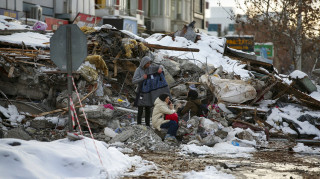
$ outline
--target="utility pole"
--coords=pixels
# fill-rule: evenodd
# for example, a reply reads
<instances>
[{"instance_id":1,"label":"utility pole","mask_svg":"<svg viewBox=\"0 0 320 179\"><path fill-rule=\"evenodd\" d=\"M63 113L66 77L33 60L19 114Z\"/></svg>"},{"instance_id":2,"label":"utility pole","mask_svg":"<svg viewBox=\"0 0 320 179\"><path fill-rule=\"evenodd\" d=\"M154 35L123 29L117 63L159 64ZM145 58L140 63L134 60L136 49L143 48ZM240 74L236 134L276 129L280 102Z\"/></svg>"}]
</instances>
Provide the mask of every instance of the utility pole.
<instances>
[{"instance_id":1,"label":"utility pole","mask_svg":"<svg viewBox=\"0 0 320 179\"><path fill-rule=\"evenodd\" d=\"M299 0L298 5L297 23L296 36L295 54L296 68L296 70L300 70L301 72L301 67L302 55L301 57L302 49L302 0Z\"/></svg>"}]
</instances>

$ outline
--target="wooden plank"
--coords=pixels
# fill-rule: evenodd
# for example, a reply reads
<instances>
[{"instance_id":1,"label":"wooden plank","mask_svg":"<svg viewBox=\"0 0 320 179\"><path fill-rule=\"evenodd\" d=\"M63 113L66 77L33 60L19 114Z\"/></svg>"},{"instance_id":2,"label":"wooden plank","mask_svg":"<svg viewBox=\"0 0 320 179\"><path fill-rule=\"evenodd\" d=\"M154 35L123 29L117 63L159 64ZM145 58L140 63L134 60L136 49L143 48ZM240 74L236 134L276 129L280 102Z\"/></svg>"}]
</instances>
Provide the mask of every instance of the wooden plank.
<instances>
[{"instance_id":1,"label":"wooden plank","mask_svg":"<svg viewBox=\"0 0 320 179\"><path fill-rule=\"evenodd\" d=\"M47 65L39 64L41 63L29 62L20 60L16 60L16 62L23 63L36 65L41 66L45 66Z\"/></svg>"},{"instance_id":2,"label":"wooden plank","mask_svg":"<svg viewBox=\"0 0 320 179\"><path fill-rule=\"evenodd\" d=\"M194 52L198 52L201 50L194 48L189 48L175 47L165 46L154 44L142 43L146 46L150 48L159 49L167 50L182 51Z\"/></svg>"},{"instance_id":3,"label":"wooden plank","mask_svg":"<svg viewBox=\"0 0 320 179\"><path fill-rule=\"evenodd\" d=\"M261 90L261 94L260 92L256 97L250 104L251 105L252 105L260 99L263 95L269 91L270 91L271 88L277 84L277 81L275 82L274 83L270 85L262 91Z\"/></svg>"},{"instance_id":4,"label":"wooden plank","mask_svg":"<svg viewBox=\"0 0 320 179\"><path fill-rule=\"evenodd\" d=\"M320 101L319 101L304 93L294 88L289 85L284 83L278 82L276 86L278 90L285 90L287 87L287 94L292 94L300 101L308 106L318 110L320 109Z\"/></svg>"},{"instance_id":5,"label":"wooden plank","mask_svg":"<svg viewBox=\"0 0 320 179\"><path fill-rule=\"evenodd\" d=\"M233 105L229 105L226 107L231 108L233 108L241 110L245 110L256 111L262 113L266 113L267 111L268 110L264 110L261 108L256 108L251 106L239 105L237 106Z\"/></svg>"},{"instance_id":6,"label":"wooden plank","mask_svg":"<svg viewBox=\"0 0 320 179\"><path fill-rule=\"evenodd\" d=\"M13 76L13 74L15 67L12 65L9 70L8 77L8 78L12 78Z\"/></svg>"},{"instance_id":7,"label":"wooden plank","mask_svg":"<svg viewBox=\"0 0 320 179\"><path fill-rule=\"evenodd\" d=\"M16 52L21 51L30 52L34 53L32 52L43 52L50 53L50 50L37 50L27 49L29 50L25 49L23 50L19 48L20 49L16 48L0 48L0 51L9 51L7 52L14 51L18 51Z\"/></svg>"},{"instance_id":8,"label":"wooden plank","mask_svg":"<svg viewBox=\"0 0 320 179\"><path fill-rule=\"evenodd\" d=\"M245 62L247 63L247 67L250 72L251 68L250 61Z\"/></svg>"},{"instance_id":9,"label":"wooden plank","mask_svg":"<svg viewBox=\"0 0 320 179\"><path fill-rule=\"evenodd\" d=\"M118 59L119 59L121 55L121 50L117 55L113 61L114 65L114 77L116 77L118 72L118 63L117 65Z\"/></svg>"},{"instance_id":10,"label":"wooden plank","mask_svg":"<svg viewBox=\"0 0 320 179\"><path fill-rule=\"evenodd\" d=\"M273 100L278 98L282 96L284 93L288 91L289 87L291 87L295 84L294 80L290 85L280 92L274 97L273 96Z\"/></svg>"}]
</instances>

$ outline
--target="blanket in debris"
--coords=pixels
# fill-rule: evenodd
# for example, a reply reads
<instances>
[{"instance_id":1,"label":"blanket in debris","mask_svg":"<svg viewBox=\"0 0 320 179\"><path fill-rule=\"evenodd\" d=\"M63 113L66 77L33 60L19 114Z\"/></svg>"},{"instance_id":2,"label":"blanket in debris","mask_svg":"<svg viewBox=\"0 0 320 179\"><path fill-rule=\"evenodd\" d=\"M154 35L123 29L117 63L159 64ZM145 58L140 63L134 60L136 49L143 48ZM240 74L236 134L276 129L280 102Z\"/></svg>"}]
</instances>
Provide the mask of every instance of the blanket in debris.
<instances>
[{"instance_id":1,"label":"blanket in debris","mask_svg":"<svg viewBox=\"0 0 320 179\"><path fill-rule=\"evenodd\" d=\"M144 80L140 86L140 89L137 95L136 104L138 106L153 106L154 104L154 102L159 95L165 93L170 95L170 91L168 85L168 83L166 82L164 73L163 72L161 73L156 73L148 75L147 79Z\"/></svg>"}]
</instances>

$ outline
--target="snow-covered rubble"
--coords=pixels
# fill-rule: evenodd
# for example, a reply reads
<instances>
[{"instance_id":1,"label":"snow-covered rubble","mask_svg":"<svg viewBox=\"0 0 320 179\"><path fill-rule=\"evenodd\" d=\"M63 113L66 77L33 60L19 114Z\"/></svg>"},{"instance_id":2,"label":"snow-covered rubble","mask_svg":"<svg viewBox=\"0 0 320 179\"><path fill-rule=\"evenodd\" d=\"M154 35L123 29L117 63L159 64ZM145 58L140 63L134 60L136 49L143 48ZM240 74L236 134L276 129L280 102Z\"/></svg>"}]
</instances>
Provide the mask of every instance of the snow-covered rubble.
<instances>
[{"instance_id":1,"label":"snow-covered rubble","mask_svg":"<svg viewBox=\"0 0 320 179\"><path fill-rule=\"evenodd\" d=\"M29 89L35 80L41 91L37 89L32 89L33 93L42 95L33 98L29 93L16 93L4 94L5 98L27 99L41 105L46 105L46 109L59 108L58 113L54 110L47 113L33 114L19 111L16 105L9 105L5 103L0 105L0 137L8 137L21 138L26 140L35 139L47 142L27 141L16 139L0 139L0 177L22 177L13 168L22 171L26 178L74 177L117 178L132 167L141 168L126 175L135 176L149 170L156 168L154 164L147 162L136 156L130 157L122 153L128 153L152 151L176 151L183 156L194 155L204 155L244 158L250 158L257 148L268 147L267 134L271 126L270 134L281 132L285 134L292 134L298 137L302 135L320 140L319 120L320 112L305 106L292 105L299 102L299 99L283 96L287 101L282 103L280 99L276 100L268 100L281 92L276 89L270 89L268 95L264 94L259 96L271 83L272 78L265 76L260 79L255 79L254 75L247 69L245 64L224 55L225 39L199 34L200 39L195 43L181 37L173 37L162 34L155 34L146 39L137 36L127 31L119 31L113 28L95 28L94 35L88 34L89 43L89 53L100 53L99 59L103 61L103 71L99 63L93 64L88 61L84 62L74 76L81 98L85 98L81 109L77 111L85 136L82 140L70 141L66 138L67 109L66 75L58 72L54 65L42 65L40 60L27 61L31 68L26 68L13 64L9 59L0 58L0 69L14 76L9 78L7 74L3 76L9 81L15 83L21 82L24 87ZM162 64L169 84L176 104L185 104L184 100L189 89L197 90L200 98L207 101L209 112L208 118L195 116L186 121L181 121L177 137L179 142L174 145L164 142L161 136L167 131L155 132L153 128L135 124L136 108L132 107L135 86L130 82L132 74L138 65L142 54L148 54L155 58L154 62ZM0 36L0 42L16 44L34 47L49 48L48 43L52 34L43 34L32 32L26 32ZM220 172L213 166L208 167L202 172L189 172L184 175L185 178L212 176L232 178L233 176ZM199 52L164 50L158 50L152 52L141 42L173 47L198 48ZM7 21L0 15L0 29L11 29L28 28ZM319 153L318 149L312 149L299 143L293 150L299 152ZM290 85L292 81L281 75L275 74L274 77L279 81ZM307 77L302 71L296 71L289 76L300 79ZM316 86L317 90L309 95L316 100L320 100L320 87ZM232 128L232 123L236 120L246 121L242 127ZM230 103L235 103L233 107L243 103L251 106L232 108ZM264 73L270 75L269 71L263 68L258 68ZM249 103L258 96L260 97L253 105ZM89 127L86 120L90 123L93 134L88 132ZM91 68L85 73L80 70L87 67ZM33 172L34 167L38 169L37 173ZM83 110L88 115L81 115ZM77 103L76 96L73 103ZM91 139L86 137L95 137Z\"/></svg>"},{"instance_id":2,"label":"snow-covered rubble","mask_svg":"<svg viewBox=\"0 0 320 179\"><path fill-rule=\"evenodd\" d=\"M0 30L8 30L6 29L10 30L25 29L30 29L30 27L26 25L21 25L20 22L13 18L7 16L1 15L0 16Z\"/></svg>"}]
</instances>

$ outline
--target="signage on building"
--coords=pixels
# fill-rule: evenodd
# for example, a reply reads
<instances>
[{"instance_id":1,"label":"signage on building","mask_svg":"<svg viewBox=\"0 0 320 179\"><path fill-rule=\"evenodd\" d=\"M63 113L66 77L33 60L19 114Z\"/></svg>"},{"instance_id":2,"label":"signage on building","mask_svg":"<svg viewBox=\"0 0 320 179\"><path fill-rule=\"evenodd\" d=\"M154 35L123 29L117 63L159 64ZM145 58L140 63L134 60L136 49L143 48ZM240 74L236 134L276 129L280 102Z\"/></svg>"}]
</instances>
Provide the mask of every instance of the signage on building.
<instances>
[{"instance_id":1,"label":"signage on building","mask_svg":"<svg viewBox=\"0 0 320 179\"><path fill-rule=\"evenodd\" d=\"M73 20L73 24L77 24L79 26L77 27L89 26L87 27L92 27L96 26L100 22L102 18L100 17L98 17L86 14L80 13L78 13L74 21Z\"/></svg>"},{"instance_id":2,"label":"signage on building","mask_svg":"<svg viewBox=\"0 0 320 179\"><path fill-rule=\"evenodd\" d=\"M104 18L103 20L103 24L109 24L115 27L120 30L126 30L131 32L135 34L139 33L138 32L138 28L137 21L132 19L122 18L116 18L118 19L113 18L107 19L109 18Z\"/></svg>"},{"instance_id":3,"label":"signage on building","mask_svg":"<svg viewBox=\"0 0 320 179\"><path fill-rule=\"evenodd\" d=\"M227 36L225 37L227 40L227 46L234 49L241 50L245 52L254 52L254 37L252 36Z\"/></svg>"},{"instance_id":4,"label":"signage on building","mask_svg":"<svg viewBox=\"0 0 320 179\"><path fill-rule=\"evenodd\" d=\"M68 22L67 20L57 19L56 18L46 17L45 20L46 24L48 25L47 30L51 30L56 31L61 25L65 25L69 23Z\"/></svg>"},{"instance_id":5,"label":"signage on building","mask_svg":"<svg viewBox=\"0 0 320 179\"><path fill-rule=\"evenodd\" d=\"M267 56L268 59L272 59L274 56L274 47L273 43L255 43L254 47L254 51L257 56L265 56L263 57Z\"/></svg>"},{"instance_id":6,"label":"signage on building","mask_svg":"<svg viewBox=\"0 0 320 179\"><path fill-rule=\"evenodd\" d=\"M0 9L0 15L2 15L17 19L18 19L18 12L12 10Z\"/></svg>"},{"instance_id":7,"label":"signage on building","mask_svg":"<svg viewBox=\"0 0 320 179\"><path fill-rule=\"evenodd\" d=\"M137 21L132 20L128 19L124 19L123 24L123 30L126 30L131 32L135 34L137 34Z\"/></svg>"}]
</instances>

